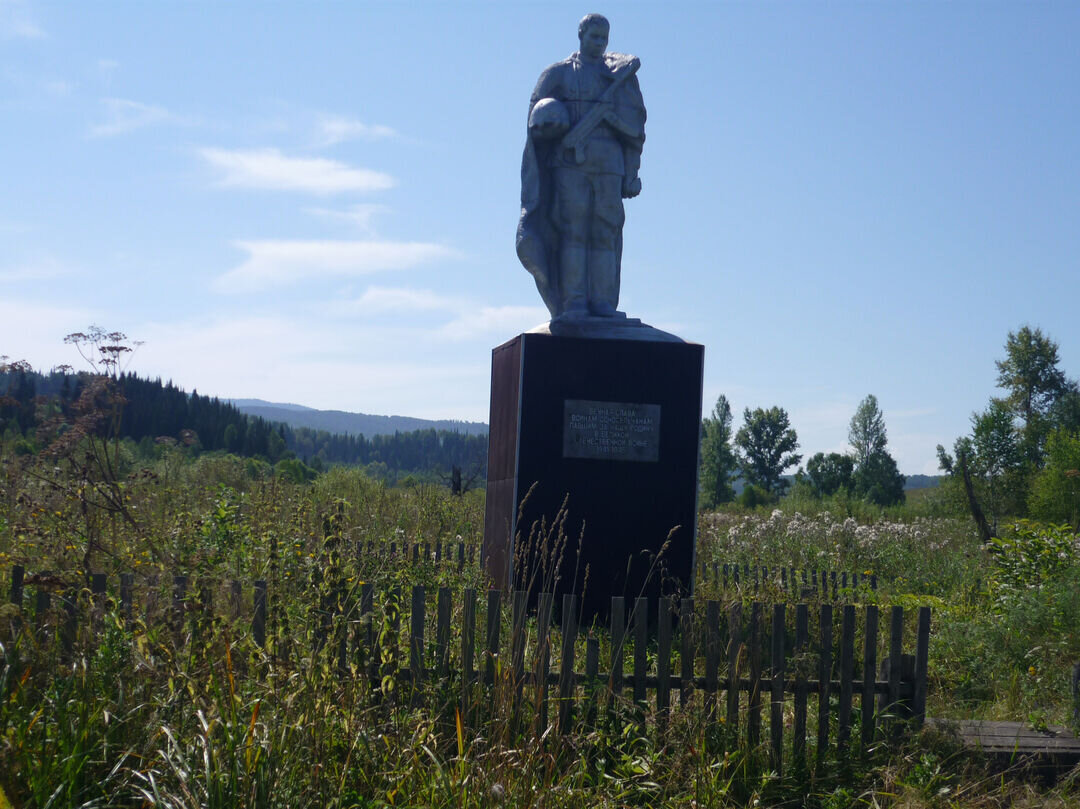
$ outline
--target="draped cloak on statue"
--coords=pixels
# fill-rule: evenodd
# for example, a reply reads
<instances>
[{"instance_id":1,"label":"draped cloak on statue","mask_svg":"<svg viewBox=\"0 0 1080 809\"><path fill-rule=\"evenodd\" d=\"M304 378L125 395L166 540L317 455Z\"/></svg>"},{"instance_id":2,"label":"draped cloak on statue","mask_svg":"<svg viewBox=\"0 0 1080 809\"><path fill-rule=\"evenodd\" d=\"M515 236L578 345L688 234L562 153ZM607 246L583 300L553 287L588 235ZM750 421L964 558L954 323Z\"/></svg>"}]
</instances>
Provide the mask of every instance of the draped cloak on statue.
<instances>
[{"instance_id":1,"label":"draped cloak on statue","mask_svg":"<svg viewBox=\"0 0 1080 809\"><path fill-rule=\"evenodd\" d=\"M521 168L521 212L516 237L517 254L524 267L533 275L539 292L553 318L561 314L561 299L559 287L559 233L552 219L553 188L552 167L556 163L573 167L573 162L568 163L555 154L561 139L543 140L528 133ZM567 105L571 129L599 98L581 98L580 83L574 76L582 67L580 56L576 53L567 59L549 66L541 75L531 98L529 112L542 98L555 98ZM645 136L644 131L646 112L636 76L631 76L616 89L613 100L616 114L635 134L631 137L617 132L618 141L622 142L625 172L636 177ZM633 56L607 52L603 57L604 67L611 74L628 63ZM617 273L621 266L622 236L620 230L616 249Z\"/></svg>"}]
</instances>

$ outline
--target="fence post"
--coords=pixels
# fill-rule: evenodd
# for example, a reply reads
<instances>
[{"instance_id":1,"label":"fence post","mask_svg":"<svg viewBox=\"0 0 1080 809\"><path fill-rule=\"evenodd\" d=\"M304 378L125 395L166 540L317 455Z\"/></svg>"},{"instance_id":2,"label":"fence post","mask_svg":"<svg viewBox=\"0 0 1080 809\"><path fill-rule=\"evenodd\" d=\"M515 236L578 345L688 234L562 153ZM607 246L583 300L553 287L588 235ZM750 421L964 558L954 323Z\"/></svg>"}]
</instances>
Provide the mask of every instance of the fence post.
<instances>
[{"instance_id":1,"label":"fence post","mask_svg":"<svg viewBox=\"0 0 1080 809\"><path fill-rule=\"evenodd\" d=\"M490 686L494 685L495 681L496 661L499 649L499 638L501 623L501 591L497 589L490 589L488 593L486 649L485 670L485 683Z\"/></svg>"},{"instance_id":2,"label":"fence post","mask_svg":"<svg viewBox=\"0 0 1080 809\"><path fill-rule=\"evenodd\" d=\"M748 705L748 742L751 747L756 747L760 741L761 717L761 630L762 604L758 602L753 602L751 609L749 660L750 668L750 691Z\"/></svg>"},{"instance_id":3,"label":"fence post","mask_svg":"<svg viewBox=\"0 0 1080 809\"><path fill-rule=\"evenodd\" d=\"M476 591L472 588L466 588L463 597L463 624L461 636L462 674L461 716L464 723L470 711L469 696L473 674L475 641Z\"/></svg>"},{"instance_id":4,"label":"fence post","mask_svg":"<svg viewBox=\"0 0 1080 809\"><path fill-rule=\"evenodd\" d=\"M413 586L411 602L410 633L410 656L409 661L411 688L410 701L413 706L418 705L421 699L421 691L424 675L424 663L423 659L424 641L425 589L423 585Z\"/></svg>"},{"instance_id":5,"label":"fence post","mask_svg":"<svg viewBox=\"0 0 1080 809\"><path fill-rule=\"evenodd\" d=\"M838 724L837 745L841 752L846 749L850 736L853 689L854 681L855 606L850 604L845 604L842 613L840 676L840 698L838 710Z\"/></svg>"},{"instance_id":6,"label":"fence post","mask_svg":"<svg viewBox=\"0 0 1080 809\"><path fill-rule=\"evenodd\" d=\"M574 656L577 631L577 596L570 594L565 594L562 603L562 643L559 679L559 730L563 735L570 732L574 691Z\"/></svg>"},{"instance_id":7,"label":"fence post","mask_svg":"<svg viewBox=\"0 0 1080 809\"><path fill-rule=\"evenodd\" d=\"M818 675L819 679L817 757L819 762L823 760L828 746L829 728L832 661L833 614L832 605L828 604L822 604L820 610L820 663Z\"/></svg>"},{"instance_id":8,"label":"fence post","mask_svg":"<svg viewBox=\"0 0 1080 809\"><path fill-rule=\"evenodd\" d=\"M683 598L681 602L680 613L680 707L685 709L689 703L693 687L695 654L694 633L694 599Z\"/></svg>"},{"instance_id":9,"label":"fence post","mask_svg":"<svg viewBox=\"0 0 1080 809\"><path fill-rule=\"evenodd\" d=\"M718 675L720 652L719 602L715 600L709 600L706 604L705 668L705 692L703 702L706 716L709 721L714 721L716 717L716 696L718 688Z\"/></svg>"},{"instance_id":10,"label":"fence post","mask_svg":"<svg viewBox=\"0 0 1080 809\"><path fill-rule=\"evenodd\" d=\"M661 732L665 728L670 704L670 684L671 662L672 630L671 599L667 597L660 597L658 604L657 647L657 691L656 704L658 715L658 722Z\"/></svg>"},{"instance_id":11,"label":"fence post","mask_svg":"<svg viewBox=\"0 0 1080 809\"><path fill-rule=\"evenodd\" d=\"M806 604L797 604L796 609L795 648L796 659L795 664L794 719L792 752L795 765L801 767L805 759L808 689L805 660L803 659L809 642L808 608ZM796 578L792 575L793 585Z\"/></svg>"},{"instance_id":12,"label":"fence post","mask_svg":"<svg viewBox=\"0 0 1080 809\"><path fill-rule=\"evenodd\" d=\"M617 697L621 695L623 679L623 669L625 634L625 606L624 597L612 597L611 604L610 632L611 636L611 672L609 686L613 695Z\"/></svg>"},{"instance_id":13,"label":"fence post","mask_svg":"<svg viewBox=\"0 0 1080 809\"><path fill-rule=\"evenodd\" d=\"M634 682L633 686L634 700L639 708L643 708L647 702L646 677L647 669L648 621L648 598L639 596L635 601L634 614L634 633L635 637L634 648ZM641 714L644 723L644 710Z\"/></svg>"},{"instance_id":14,"label":"fence post","mask_svg":"<svg viewBox=\"0 0 1080 809\"><path fill-rule=\"evenodd\" d=\"M449 587L440 587L438 591L437 611L436 647L438 676L445 678L449 676L449 648L451 612L451 593Z\"/></svg>"},{"instance_id":15,"label":"fence post","mask_svg":"<svg viewBox=\"0 0 1080 809\"><path fill-rule=\"evenodd\" d=\"M875 727L874 719L877 665L878 606L870 605L865 608L865 625L862 698L861 702L862 726L861 745L864 752L869 748L873 740Z\"/></svg>"},{"instance_id":16,"label":"fence post","mask_svg":"<svg viewBox=\"0 0 1080 809\"><path fill-rule=\"evenodd\" d=\"M913 716L916 727L921 727L925 719L927 688L928 649L931 615L931 607L920 607L918 617L918 627L913 704Z\"/></svg>"},{"instance_id":17,"label":"fence post","mask_svg":"<svg viewBox=\"0 0 1080 809\"><path fill-rule=\"evenodd\" d=\"M773 766L778 776L782 777L783 767L783 717L785 674L785 638L786 606L781 603L773 605L771 665L770 689L771 693L770 730Z\"/></svg>"},{"instance_id":18,"label":"fence post","mask_svg":"<svg viewBox=\"0 0 1080 809\"><path fill-rule=\"evenodd\" d=\"M736 741L738 737L739 713L739 695L741 683L740 668L739 663L741 658L742 644L742 606L740 602L736 601L729 606L727 658L728 668L727 711L727 722L728 732L732 740Z\"/></svg>"},{"instance_id":19,"label":"fence post","mask_svg":"<svg viewBox=\"0 0 1080 809\"><path fill-rule=\"evenodd\" d=\"M590 633L586 640L586 660L587 704L585 711L585 722L590 727L595 724L597 709L597 702L599 690L599 641Z\"/></svg>"},{"instance_id":20,"label":"fence post","mask_svg":"<svg viewBox=\"0 0 1080 809\"><path fill-rule=\"evenodd\" d=\"M553 603L553 594L548 592L540 592L538 600L538 607L537 624L538 638L537 645L539 656L537 675L538 699L538 708L536 734L538 738L542 736L548 727L548 677L550 670L550 627L552 619Z\"/></svg>"}]
</instances>

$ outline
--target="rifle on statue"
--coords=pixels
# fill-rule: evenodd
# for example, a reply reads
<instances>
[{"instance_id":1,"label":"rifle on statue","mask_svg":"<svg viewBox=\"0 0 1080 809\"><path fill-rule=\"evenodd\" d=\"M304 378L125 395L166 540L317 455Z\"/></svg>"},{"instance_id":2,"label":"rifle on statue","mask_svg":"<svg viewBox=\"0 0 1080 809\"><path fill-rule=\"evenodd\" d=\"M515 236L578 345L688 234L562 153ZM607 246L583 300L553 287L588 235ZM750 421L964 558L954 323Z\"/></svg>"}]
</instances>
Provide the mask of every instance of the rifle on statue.
<instances>
[{"instance_id":1,"label":"rifle on statue","mask_svg":"<svg viewBox=\"0 0 1080 809\"><path fill-rule=\"evenodd\" d=\"M560 144L560 148L574 151L575 162L580 165L585 162L585 140L600 123L606 121L625 134L630 134L622 123L612 112L608 104L613 101L615 93L621 84L637 72L641 64L639 58L633 57L630 61L619 67L613 74L613 80L590 111L578 121L576 125L565 135Z\"/></svg>"}]
</instances>

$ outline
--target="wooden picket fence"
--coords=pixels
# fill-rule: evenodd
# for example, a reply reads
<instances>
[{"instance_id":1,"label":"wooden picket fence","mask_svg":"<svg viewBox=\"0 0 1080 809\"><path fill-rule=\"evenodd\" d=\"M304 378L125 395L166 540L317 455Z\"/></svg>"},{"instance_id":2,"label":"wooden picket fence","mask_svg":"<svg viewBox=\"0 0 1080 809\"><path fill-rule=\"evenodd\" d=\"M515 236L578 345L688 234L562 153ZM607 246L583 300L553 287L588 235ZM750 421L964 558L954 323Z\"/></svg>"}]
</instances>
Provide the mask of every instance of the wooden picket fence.
<instances>
[{"instance_id":1,"label":"wooden picket fence","mask_svg":"<svg viewBox=\"0 0 1080 809\"><path fill-rule=\"evenodd\" d=\"M721 593L750 592L755 593L768 589L788 594L794 599L809 598L837 601L851 600L867 591L876 592L878 588L878 578L876 574L831 570L808 569L791 567L726 563L701 559L698 565L699 580L714 587Z\"/></svg>"},{"instance_id":2,"label":"wooden picket fence","mask_svg":"<svg viewBox=\"0 0 1080 809\"><path fill-rule=\"evenodd\" d=\"M806 761L808 737L816 736L816 756L849 748L856 728L863 750L882 732L895 732L906 724L921 725L925 717L930 608L917 608L914 656L904 653L905 609L891 606L887 639L879 633L879 606L794 604L710 600L698 605L691 599L612 598L606 664L601 670L601 628L578 626L578 596L562 595L559 627L553 631L556 601L552 593L540 593L533 620L526 592L463 590L456 622L451 588L441 587L431 595L435 614L429 613L429 593L424 586L413 586L407 609L400 589L379 594L382 615L377 613L374 585L362 582L351 595L333 602L341 620L320 617L327 629L317 641L338 657L339 670L370 677L374 694L387 671L378 645L389 620L392 639L397 637L402 616L407 615L407 664L390 673L410 706L423 705L432 695L425 682L457 689L463 717L483 702L477 688L510 684L514 712L529 704L537 733L548 731L550 702L556 731L566 733L578 723L596 722L600 701L612 706L629 695L644 730L647 724L663 730L675 710L698 710L733 738L755 747L762 743L763 714L767 711L768 747L775 770L783 768L786 733L794 761ZM200 582L192 594L187 575L172 578L171 603L165 613L181 643L183 623L201 612L216 615L214 593L225 589L228 616L238 627L250 622L251 639L266 648L269 590L265 580L255 581L249 603L242 582ZM56 638L62 653L70 655L88 604L91 624L99 622L108 594L105 574L94 574L88 593L61 593ZM12 569L11 599L28 625L41 628L47 625L52 596L43 576L28 580L22 567ZM130 621L134 613L135 575L122 573L113 601L121 616ZM160 584L148 581L143 614L151 621ZM34 615L24 614L25 585L37 582ZM477 638L478 599L487 604L482 638ZM879 641L888 652L879 677ZM584 671L574 670L583 644ZM816 733L808 733L808 718L816 721ZM527 666L526 647L533 651Z\"/></svg>"}]
</instances>

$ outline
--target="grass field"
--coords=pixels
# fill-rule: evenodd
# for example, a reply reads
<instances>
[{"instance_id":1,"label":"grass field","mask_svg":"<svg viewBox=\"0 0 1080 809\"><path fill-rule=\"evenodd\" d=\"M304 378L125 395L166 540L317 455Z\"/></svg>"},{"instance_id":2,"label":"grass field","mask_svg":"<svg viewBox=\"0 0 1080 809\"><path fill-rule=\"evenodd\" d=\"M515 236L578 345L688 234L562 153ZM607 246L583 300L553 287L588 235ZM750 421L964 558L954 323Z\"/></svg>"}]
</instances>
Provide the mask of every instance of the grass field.
<instances>
[{"instance_id":1,"label":"grass field","mask_svg":"<svg viewBox=\"0 0 1080 809\"><path fill-rule=\"evenodd\" d=\"M0 625L5 663L0 680L0 787L15 807L124 806L671 806L1066 806L1080 804L1080 774L1048 784L994 771L934 732L877 741L868 749L828 755L819 765L773 772L766 751L735 740L699 709L675 710L664 733L628 699L606 701L595 722L578 721L566 736L536 725L535 709L515 710L509 663L496 660L499 686L475 686L471 711L459 713L460 682L431 680L417 706L391 672L409 654L405 600L382 599L372 631L380 639L378 660L350 658L342 669L335 645L320 640L358 629L328 605L372 582L379 593L450 587L458 627L464 588L487 589L478 567L353 552L355 548L417 542L480 542L484 493L455 497L434 486L388 489L353 471L335 468L305 486L262 476L259 466L228 456L187 457L181 448L167 448L146 462L119 452L113 478L72 473L77 467L30 456L4 455L0 493L0 580L8 583L13 565L54 573L46 583L55 592L89 588L91 572L167 577L179 571L197 580L267 580L271 595L265 648L254 644L249 622L191 614L180 628L106 609L94 636L87 620L69 658L5 606ZM928 714L939 717L1017 719L1037 725L1072 723L1071 664L1080 657L1080 547L1071 531L1020 523L992 551L981 546L966 518L949 517L928 491L905 507L882 513L854 503L783 502L775 511L704 513L699 526L699 559L730 563L857 571L877 575L878 592L859 596L884 606L932 606ZM604 627L596 627L603 665L612 656ZM695 595L701 602L719 593L703 582Z\"/></svg>"}]
</instances>

